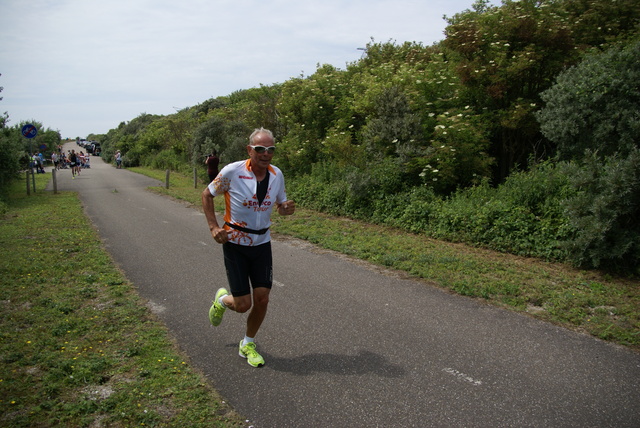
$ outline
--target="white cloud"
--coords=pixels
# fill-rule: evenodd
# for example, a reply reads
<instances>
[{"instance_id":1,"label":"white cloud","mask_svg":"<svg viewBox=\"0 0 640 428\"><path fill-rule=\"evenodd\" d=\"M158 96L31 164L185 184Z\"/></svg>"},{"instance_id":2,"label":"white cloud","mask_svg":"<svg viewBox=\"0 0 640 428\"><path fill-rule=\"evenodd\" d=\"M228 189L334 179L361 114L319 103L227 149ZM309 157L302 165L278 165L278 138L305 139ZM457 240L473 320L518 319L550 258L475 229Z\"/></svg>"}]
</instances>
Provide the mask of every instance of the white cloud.
<instances>
[{"instance_id":1,"label":"white cloud","mask_svg":"<svg viewBox=\"0 0 640 428\"><path fill-rule=\"evenodd\" d=\"M89 133L102 133L143 113L164 114L242 89L283 82L292 77L313 74L317 64L328 63L340 68L360 57L361 50L372 37L377 41L414 41L429 45L442 39L445 25L443 14L452 15L470 7L474 0L367 0L306 2L290 0L184 0L180 2L157 0L3 0L0 28L0 85L4 87L0 110L9 112L11 124L34 119L62 132L63 137L85 136Z\"/></svg>"}]
</instances>

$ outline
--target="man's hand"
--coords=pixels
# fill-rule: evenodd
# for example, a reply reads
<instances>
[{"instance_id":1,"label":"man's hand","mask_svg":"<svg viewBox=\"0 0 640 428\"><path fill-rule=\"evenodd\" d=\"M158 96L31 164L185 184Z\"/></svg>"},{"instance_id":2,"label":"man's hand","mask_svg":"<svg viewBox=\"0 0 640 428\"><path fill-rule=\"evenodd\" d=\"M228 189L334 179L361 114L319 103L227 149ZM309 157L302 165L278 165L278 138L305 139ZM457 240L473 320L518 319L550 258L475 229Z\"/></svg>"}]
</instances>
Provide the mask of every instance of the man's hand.
<instances>
[{"instance_id":1,"label":"man's hand","mask_svg":"<svg viewBox=\"0 0 640 428\"><path fill-rule=\"evenodd\" d=\"M211 234L214 239L217 243L223 244L227 242L228 242L228 232L224 229L219 227L215 227L211 229Z\"/></svg>"},{"instance_id":2,"label":"man's hand","mask_svg":"<svg viewBox=\"0 0 640 428\"><path fill-rule=\"evenodd\" d=\"M280 215L290 215L294 213L295 211L295 202L292 200L287 200L278 206L278 211Z\"/></svg>"}]
</instances>

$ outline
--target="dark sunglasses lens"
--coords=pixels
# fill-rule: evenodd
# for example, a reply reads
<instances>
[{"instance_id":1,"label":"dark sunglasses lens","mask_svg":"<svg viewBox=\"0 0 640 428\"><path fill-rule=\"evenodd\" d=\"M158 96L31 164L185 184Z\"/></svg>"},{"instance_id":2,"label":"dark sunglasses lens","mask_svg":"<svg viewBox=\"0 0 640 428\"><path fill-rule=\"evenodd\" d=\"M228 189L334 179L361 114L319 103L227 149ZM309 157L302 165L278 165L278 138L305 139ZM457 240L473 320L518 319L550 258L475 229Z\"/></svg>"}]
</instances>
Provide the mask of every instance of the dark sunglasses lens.
<instances>
[{"instance_id":1,"label":"dark sunglasses lens","mask_svg":"<svg viewBox=\"0 0 640 428\"><path fill-rule=\"evenodd\" d=\"M261 154L267 151L267 153L271 154L275 152L275 147L273 146L269 147L259 146L253 146L254 150L258 153Z\"/></svg>"}]
</instances>

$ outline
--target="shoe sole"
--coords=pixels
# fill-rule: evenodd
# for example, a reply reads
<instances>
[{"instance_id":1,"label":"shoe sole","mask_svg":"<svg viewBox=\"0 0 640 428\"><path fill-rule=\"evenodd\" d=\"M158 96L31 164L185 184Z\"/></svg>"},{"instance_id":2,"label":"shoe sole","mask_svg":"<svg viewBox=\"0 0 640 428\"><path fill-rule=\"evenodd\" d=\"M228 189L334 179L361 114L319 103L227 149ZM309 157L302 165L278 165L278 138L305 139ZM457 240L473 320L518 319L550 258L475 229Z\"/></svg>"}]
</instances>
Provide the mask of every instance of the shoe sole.
<instances>
[{"instance_id":1,"label":"shoe sole","mask_svg":"<svg viewBox=\"0 0 640 428\"><path fill-rule=\"evenodd\" d=\"M247 363L251 366L255 368L258 368L264 366L264 362L260 364L256 365L254 365L250 362L249 361L247 356L239 349L239 353L238 351L239 356L247 360Z\"/></svg>"},{"instance_id":2,"label":"shoe sole","mask_svg":"<svg viewBox=\"0 0 640 428\"><path fill-rule=\"evenodd\" d=\"M261 363L257 365L252 365L254 364L250 363L247 357L240 353L239 355L243 358L247 360L247 365L248 363L251 367L258 368L264 366L264 363Z\"/></svg>"}]
</instances>

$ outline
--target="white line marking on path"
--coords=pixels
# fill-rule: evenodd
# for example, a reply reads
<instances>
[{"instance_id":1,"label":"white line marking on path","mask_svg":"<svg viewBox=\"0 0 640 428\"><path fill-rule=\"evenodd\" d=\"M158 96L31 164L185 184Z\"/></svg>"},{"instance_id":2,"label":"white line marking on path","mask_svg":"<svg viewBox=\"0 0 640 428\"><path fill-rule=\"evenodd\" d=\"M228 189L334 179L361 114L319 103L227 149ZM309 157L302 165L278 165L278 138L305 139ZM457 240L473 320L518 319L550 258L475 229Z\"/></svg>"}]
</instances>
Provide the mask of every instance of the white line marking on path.
<instances>
[{"instance_id":1,"label":"white line marking on path","mask_svg":"<svg viewBox=\"0 0 640 428\"><path fill-rule=\"evenodd\" d=\"M459 371L452 368L444 368L443 371L452 375L460 379L470 383L475 386L479 386L482 385L482 381L474 379L471 377Z\"/></svg>"}]
</instances>

